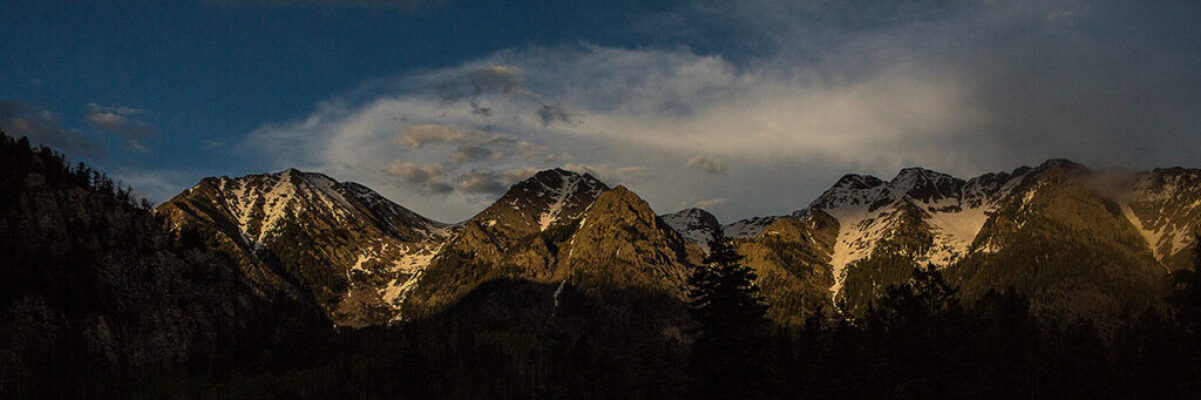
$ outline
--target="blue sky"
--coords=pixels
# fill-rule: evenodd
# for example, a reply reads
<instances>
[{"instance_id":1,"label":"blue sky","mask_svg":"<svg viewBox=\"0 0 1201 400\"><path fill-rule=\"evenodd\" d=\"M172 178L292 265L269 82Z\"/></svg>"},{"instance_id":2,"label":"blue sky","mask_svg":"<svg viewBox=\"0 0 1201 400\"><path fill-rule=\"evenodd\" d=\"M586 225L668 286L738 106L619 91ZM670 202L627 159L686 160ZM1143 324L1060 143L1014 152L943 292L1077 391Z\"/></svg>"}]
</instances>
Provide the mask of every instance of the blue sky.
<instances>
[{"instance_id":1,"label":"blue sky","mask_svg":"<svg viewBox=\"0 0 1201 400\"><path fill-rule=\"evenodd\" d=\"M966 177L1063 156L1100 168L1146 168L1175 165L1200 167L1201 85L1201 7L1192 2L908 2L898 6L839 1L536 1L238 0L97 2L14 0L0 3L0 128L56 147L107 170L158 202L210 175L234 176L300 167L367 184L401 204L440 220L458 221L483 208L509 184L543 168L567 167L632 187L661 212L702 205L724 220L789 212L803 207L845 172L862 172L889 178L902 166L923 166Z\"/></svg>"},{"instance_id":2,"label":"blue sky","mask_svg":"<svg viewBox=\"0 0 1201 400\"><path fill-rule=\"evenodd\" d=\"M636 45L608 27L621 24L631 12L654 12L656 6L635 2L541 1L518 6L489 1L446 1L412 5L402 2L374 6L306 4L246 1L90 1L8 1L0 6L0 22L7 32L0 39L4 60L0 97L63 113L65 121L80 123L87 104L118 105L146 110L142 119L164 133L154 141L157 151L126 159L120 148L107 149L121 162L136 162L163 167L212 167L215 171L247 172L243 166L224 165L209 153L189 151L212 142L232 142L266 122L303 117L317 102L371 80L452 65L502 49L531 44L590 42Z\"/></svg>"}]
</instances>

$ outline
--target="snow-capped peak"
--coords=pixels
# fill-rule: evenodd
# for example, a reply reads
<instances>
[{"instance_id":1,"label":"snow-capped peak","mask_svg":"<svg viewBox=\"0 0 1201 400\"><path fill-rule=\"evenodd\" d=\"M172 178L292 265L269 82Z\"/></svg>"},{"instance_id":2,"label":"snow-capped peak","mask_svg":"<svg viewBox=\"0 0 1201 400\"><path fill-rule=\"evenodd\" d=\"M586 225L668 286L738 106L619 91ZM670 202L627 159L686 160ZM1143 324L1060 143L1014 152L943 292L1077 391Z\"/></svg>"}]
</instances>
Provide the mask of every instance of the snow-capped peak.
<instances>
[{"instance_id":1,"label":"snow-capped peak","mask_svg":"<svg viewBox=\"0 0 1201 400\"><path fill-rule=\"evenodd\" d=\"M896 177L887 183L890 190L895 196L907 196L913 199L928 203L951 197L957 197L965 182L958 178L942 173L920 168L905 168L900 171Z\"/></svg>"},{"instance_id":2,"label":"snow-capped peak","mask_svg":"<svg viewBox=\"0 0 1201 400\"><path fill-rule=\"evenodd\" d=\"M660 218L669 226L677 232L685 239L696 244L707 253L710 243L721 234L722 228L715 217L706 211L698 208L690 208L674 213L661 215Z\"/></svg>"},{"instance_id":3,"label":"snow-capped peak","mask_svg":"<svg viewBox=\"0 0 1201 400\"><path fill-rule=\"evenodd\" d=\"M261 243L283 222L294 222L300 214L319 215L341 224L350 219L374 225L383 230L410 240L424 240L448 236L453 226L430 220L388 200L370 189L352 182L339 182L321 173L300 171L293 167L277 173L252 175L235 178L223 177L206 179L188 191L184 195L211 185L217 191L216 200L236 221L243 233L243 238L248 244Z\"/></svg>"},{"instance_id":4,"label":"snow-capped peak","mask_svg":"<svg viewBox=\"0 0 1201 400\"><path fill-rule=\"evenodd\" d=\"M920 255L922 262L946 265L964 256L998 202L1010 193L1027 169L1020 169L1011 174L991 174L966 181L947 174L920 168L904 168L890 181L882 181L874 177L861 175L846 175L810 205L809 210L822 210L838 220L840 228L831 257L836 283L830 290L836 294L841 288L847 266L871 255L878 243L894 234L905 221L902 217L915 213L923 229L929 230L933 240L931 247Z\"/></svg>"},{"instance_id":5,"label":"snow-capped peak","mask_svg":"<svg viewBox=\"0 0 1201 400\"><path fill-rule=\"evenodd\" d=\"M607 185L588 174L582 174L556 168L539 172L533 176L514 185L491 207L475 218L496 219L500 208L507 208L520 215L526 220L520 224L530 224L543 231L564 220L579 218L587 206L593 202L600 193L608 189ZM519 223L514 220L509 223Z\"/></svg>"}]
</instances>

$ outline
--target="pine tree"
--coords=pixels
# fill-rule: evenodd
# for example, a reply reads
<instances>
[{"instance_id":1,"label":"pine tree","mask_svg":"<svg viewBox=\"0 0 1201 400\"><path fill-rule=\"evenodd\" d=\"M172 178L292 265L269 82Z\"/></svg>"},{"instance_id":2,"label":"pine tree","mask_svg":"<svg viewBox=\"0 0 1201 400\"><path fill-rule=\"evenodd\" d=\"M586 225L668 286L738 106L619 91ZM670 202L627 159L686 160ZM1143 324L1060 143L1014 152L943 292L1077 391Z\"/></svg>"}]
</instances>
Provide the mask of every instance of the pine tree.
<instances>
[{"instance_id":1,"label":"pine tree","mask_svg":"<svg viewBox=\"0 0 1201 400\"><path fill-rule=\"evenodd\" d=\"M765 349L768 332L767 308L753 283L756 277L753 271L741 264L741 258L723 237L710 243L711 252L706 265L696 268L690 279L690 315L698 323L690 367L692 376L691 387L696 397L719 399L735 399L762 398L765 392Z\"/></svg>"},{"instance_id":2,"label":"pine tree","mask_svg":"<svg viewBox=\"0 0 1201 400\"><path fill-rule=\"evenodd\" d=\"M924 268L914 268L912 277L908 284L890 287L886 291L886 295L880 299L878 305L871 312L876 314L869 316L869 320L886 324L889 328L909 324L938 322L963 316L963 310L957 296L957 291L946 282L941 273L932 264Z\"/></svg>"},{"instance_id":3,"label":"pine tree","mask_svg":"<svg viewBox=\"0 0 1201 400\"><path fill-rule=\"evenodd\" d=\"M965 363L962 329L964 325L964 314L955 290L944 279L939 271L931 265L924 268L914 268L912 277L907 284L888 287L885 295L866 312L865 322L868 344L872 349L877 377L888 392L902 398L954 398L952 385L958 382L956 376L964 371L953 366Z\"/></svg>"},{"instance_id":4,"label":"pine tree","mask_svg":"<svg viewBox=\"0 0 1201 400\"><path fill-rule=\"evenodd\" d=\"M1194 264L1192 270L1186 269L1175 272L1172 277L1175 282L1175 289L1169 299L1175 310L1175 317L1186 342L1182 351L1187 352L1191 369L1194 376L1201 376L1201 235L1195 235ZM1194 393L1201 393L1201 384L1195 381L1187 382L1188 387L1184 390Z\"/></svg>"},{"instance_id":5,"label":"pine tree","mask_svg":"<svg viewBox=\"0 0 1201 400\"><path fill-rule=\"evenodd\" d=\"M1201 234L1194 237L1197 245L1194 251L1194 264L1192 270L1184 269L1173 274L1173 278L1176 284L1176 289L1170 298L1171 303L1175 306L1177 318L1187 334L1194 336L1201 336Z\"/></svg>"}]
</instances>

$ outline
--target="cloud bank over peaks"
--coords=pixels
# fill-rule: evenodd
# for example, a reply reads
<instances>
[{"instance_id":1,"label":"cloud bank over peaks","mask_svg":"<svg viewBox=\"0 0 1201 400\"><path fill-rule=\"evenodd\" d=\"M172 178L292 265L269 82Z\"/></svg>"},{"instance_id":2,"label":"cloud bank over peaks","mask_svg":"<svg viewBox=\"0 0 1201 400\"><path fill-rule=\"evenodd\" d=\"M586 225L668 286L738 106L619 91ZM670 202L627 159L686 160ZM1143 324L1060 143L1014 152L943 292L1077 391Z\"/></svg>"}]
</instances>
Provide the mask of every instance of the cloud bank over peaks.
<instances>
[{"instance_id":1,"label":"cloud bank over peaks","mask_svg":"<svg viewBox=\"0 0 1201 400\"><path fill-rule=\"evenodd\" d=\"M682 41L715 28L744 43L762 38L764 45L747 54L731 47L702 52L686 45L631 48L598 45L530 46L504 50L456 66L371 82L347 95L324 101L302 120L264 126L247 137L241 148L260 154L272 167L305 166L375 186L397 201L434 217L458 221L480 210L524 171L566 166L594 174L610 184L626 184L663 213L675 206L704 203L723 220L759 215L784 214L803 206L848 171L889 177L902 167L917 165L965 177L1063 157L1100 166L1118 164L1144 168L1193 160L1185 149L1197 148L1201 118L1193 111L1200 107L1201 78L1189 72L1201 68L1199 45L1165 39L1182 32L1157 32L1153 20L1170 9L1133 13L1122 3L1043 2L928 4L895 7L760 0L730 6L702 1L666 17L661 29L678 31ZM419 170L439 165L446 173L422 180L397 166ZM1142 31L1113 22L1131 14Z\"/></svg>"},{"instance_id":2,"label":"cloud bank over peaks","mask_svg":"<svg viewBox=\"0 0 1201 400\"><path fill-rule=\"evenodd\" d=\"M625 49L583 45L553 48L536 47L505 51L458 67L399 78L388 93L338 98L325 102L304 120L261 127L243 143L243 148L259 150L272 160L276 169L299 164L349 179L390 186L382 192L418 210L450 220L462 219L477 211L513 182L513 171L560 167L591 173L611 184L623 184L669 209L683 198L738 198L729 193L711 191L711 180L738 163L758 167L747 170L763 172L769 159L846 155L841 164L859 161L860 154L892 148L910 133L937 134L959 127L950 114L963 103L954 85L899 70L846 86L810 85L797 77L762 71L741 71L720 56L694 54L689 50ZM440 165L445 173L430 173L430 165ZM433 193L444 197L430 201L420 196ZM705 203L724 207L734 201Z\"/></svg>"}]
</instances>

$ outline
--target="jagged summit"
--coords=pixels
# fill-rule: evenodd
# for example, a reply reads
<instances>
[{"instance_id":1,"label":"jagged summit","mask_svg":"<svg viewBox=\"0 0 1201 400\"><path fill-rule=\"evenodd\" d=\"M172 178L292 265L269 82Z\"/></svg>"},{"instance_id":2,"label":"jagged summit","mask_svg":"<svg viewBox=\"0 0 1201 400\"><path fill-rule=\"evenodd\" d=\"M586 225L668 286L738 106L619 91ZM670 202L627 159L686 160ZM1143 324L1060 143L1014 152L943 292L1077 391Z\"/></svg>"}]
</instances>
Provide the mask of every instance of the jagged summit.
<instances>
[{"instance_id":1,"label":"jagged summit","mask_svg":"<svg viewBox=\"0 0 1201 400\"><path fill-rule=\"evenodd\" d=\"M689 208L670 214L666 214L659 216L663 221L678 232L685 239L697 245L707 253L709 244L722 234L722 227L714 216L705 210L698 208Z\"/></svg>"},{"instance_id":2,"label":"jagged summit","mask_svg":"<svg viewBox=\"0 0 1201 400\"><path fill-rule=\"evenodd\" d=\"M1089 168L1083 165L1067 159L1057 158L1059 159L1050 159L1040 164L1036 169L1042 170L1051 169L1060 169L1068 171L1083 172L1090 172Z\"/></svg>"},{"instance_id":3,"label":"jagged summit","mask_svg":"<svg viewBox=\"0 0 1201 400\"><path fill-rule=\"evenodd\" d=\"M250 175L237 178L210 177L156 208L170 229L181 235L199 233L218 243L245 266L269 265L271 271L285 271L277 280L299 279L336 323L355 326L374 324L391 319L406 282L427 265L443 241L454 235L459 227L430 220L388 200L365 186L353 183L341 183L323 174L290 168L277 173Z\"/></svg>"},{"instance_id":4,"label":"jagged summit","mask_svg":"<svg viewBox=\"0 0 1201 400\"><path fill-rule=\"evenodd\" d=\"M888 182L890 189L897 195L909 196L914 199L929 203L945 198L957 196L966 182L960 179L947 174L922 168L911 168L902 169L893 179Z\"/></svg>"},{"instance_id":5,"label":"jagged summit","mask_svg":"<svg viewBox=\"0 0 1201 400\"><path fill-rule=\"evenodd\" d=\"M608 186L590 174L586 173L579 173L558 168L539 171L529 178L514 184L508 192L533 190L560 191L574 184L578 185L578 188L583 189L604 188L600 190L608 189Z\"/></svg>"},{"instance_id":6,"label":"jagged summit","mask_svg":"<svg viewBox=\"0 0 1201 400\"><path fill-rule=\"evenodd\" d=\"M967 254L977 234L983 227L989 216L1022 182L1029 168L1020 168L1013 173L989 174L968 180L924 168L910 167L900 170L893 179L886 181L863 175L846 175L820 196L806 209L794 213L794 218L804 219L812 211L821 210L836 219L839 226L837 238L832 248L831 261L836 284L830 289L836 293L840 290L848 266L873 254L881 243L886 243L888 249L896 248L899 240L917 238L918 243L905 246L908 257L938 265L948 265Z\"/></svg>"},{"instance_id":7,"label":"jagged summit","mask_svg":"<svg viewBox=\"0 0 1201 400\"><path fill-rule=\"evenodd\" d=\"M845 175L809 205L810 209L836 210L850 206L867 206L873 211L898 201L906 199L914 202L927 204L940 203L947 199L952 199L957 202L967 199L979 204L981 195L991 196L1012 178L1026 175L1030 171L1043 172L1053 170L1074 173L1086 173L1090 171L1087 167L1065 159L1051 159L1034 168L1022 166L1009 173L992 173L966 180L944 173L920 167L907 167L899 170L893 179L885 181L870 175L850 174Z\"/></svg>"},{"instance_id":8,"label":"jagged summit","mask_svg":"<svg viewBox=\"0 0 1201 400\"><path fill-rule=\"evenodd\" d=\"M880 197L880 193L885 189L886 182L872 176L851 174L844 176L829 189L811 203L809 208L833 208L844 205L851 205L870 204L871 199Z\"/></svg>"},{"instance_id":9,"label":"jagged summit","mask_svg":"<svg viewBox=\"0 0 1201 400\"><path fill-rule=\"evenodd\" d=\"M1131 232L1140 232L1155 259L1169 270L1185 265L1192 232L1201 216L1201 201L1186 200L1201 198L1201 179L1184 169L1166 169L1137 174L1131 187L1100 187L1095 174L1086 166L1064 159L1050 159L1034 167L1020 167L1010 172L990 173L966 180L923 168L903 168L888 182L864 175L845 175L808 207L793 214L795 219L802 220L817 211L825 212L837 221L837 236L830 250L830 264L835 280L831 290L837 300L847 280L863 279L866 271L853 272L861 278L851 278L848 271L868 260L894 257L944 267L954 265L972 253L986 254L1005 253L1007 248L1030 240L1026 232L1033 220L1043 224L1059 224L1069 231L1098 230L1093 235L1116 235L1121 243L1127 243ZM851 282L856 286L849 295L861 297L875 287L862 282ZM1112 218L1118 213L1135 229L1128 229Z\"/></svg>"},{"instance_id":10,"label":"jagged summit","mask_svg":"<svg viewBox=\"0 0 1201 400\"><path fill-rule=\"evenodd\" d=\"M448 237L454 229L453 225L431 220L389 200L367 187L353 182L340 182L322 173L301 171L293 167L276 173L255 174L234 178L224 176L204 178L201 182L160 206L163 211L182 203L187 203L198 198L208 198L209 204L219 206L233 217L251 242L260 243L271 233L281 218L306 212L327 215L337 221L352 219L365 221L377 228L405 240L428 240Z\"/></svg>"},{"instance_id":11,"label":"jagged summit","mask_svg":"<svg viewBox=\"0 0 1201 400\"><path fill-rule=\"evenodd\" d=\"M681 296L688 265L699 261L701 252L687 246L683 238L657 216L645 201L622 185L608 189L589 175L552 170L517 184L503 197L483 212L468 221L464 229L432 262L413 292L410 305L415 314L437 309L455 301L477 286L496 276L547 283L570 284L583 288L623 289L632 286L662 290ZM547 214L556 216L547 223Z\"/></svg>"},{"instance_id":12,"label":"jagged summit","mask_svg":"<svg viewBox=\"0 0 1201 400\"><path fill-rule=\"evenodd\" d=\"M850 174L846 174L837 181L834 186L855 190L860 190L878 186L885 182L871 175Z\"/></svg>"},{"instance_id":13,"label":"jagged summit","mask_svg":"<svg viewBox=\"0 0 1201 400\"><path fill-rule=\"evenodd\" d=\"M511 186L500 199L461 225L446 225L427 220L387 200L364 186L294 169L239 178L208 178L161 208L207 220L247 249L279 251L300 268L293 274L315 277L305 285L325 294L325 305L335 319L354 314L354 303L430 310L452 302L487 280L502 276L543 283L580 285L618 282L677 293L688 266L698 263L707 243L721 234L734 239L775 295L830 301L827 307L844 300L862 306L894 271L876 272L880 268L898 268L895 260L949 267L998 255L1008 257L1029 239L1029 227L1070 227L1069 231L1094 231L1099 221L1123 243L1136 243L1140 233L1150 249L1144 252L1170 270L1186 264L1193 231L1201 214L1201 172L1171 167L1129 177L1122 199L1099 199L1090 170L1068 160L1049 160L1043 164L965 179L923 168L905 167L888 180L860 174L846 174L807 207L785 216L756 217L721 226L706 210L690 208L658 216L641 197L622 185L611 188L593 176L557 168L540 171ZM338 294L315 282L337 276L347 280L351 290ZM340 322L379 321L399 314L341 318ZM331 271L313 273L321 262Z\"/></svg>"},{"instance_id":14,"label":"jagged summit","mask_svg":"<svg viewBox=\"0 0 1201 400\"><path fill-rule=\"evenodd\" d=\"M510 224L514 229L523 231L532 230L543 231L557 225L578 219L599 194L608 189L607 185L587 173L577 173L557 168L540 171L529 178L515 184L497 202L470 220L493 226L504 223Z\"/></svg>"},{"instance_id":15,"label":"jagged summit","mask_svg":"<svg viewBox=\"0 0 1201 400\"><path fill-rule=\"evenodd\" d=\"M570 249L563 262L570 278L582 284L594 282L606 285L636 286L664 290L678 296L683 296L688 267L700 261L700 254L694 248L690 251L685 239L655 214L647 202L621 185L600 194L581 220L577 230L570 240Z\"/></svg>"}]
</instances>

